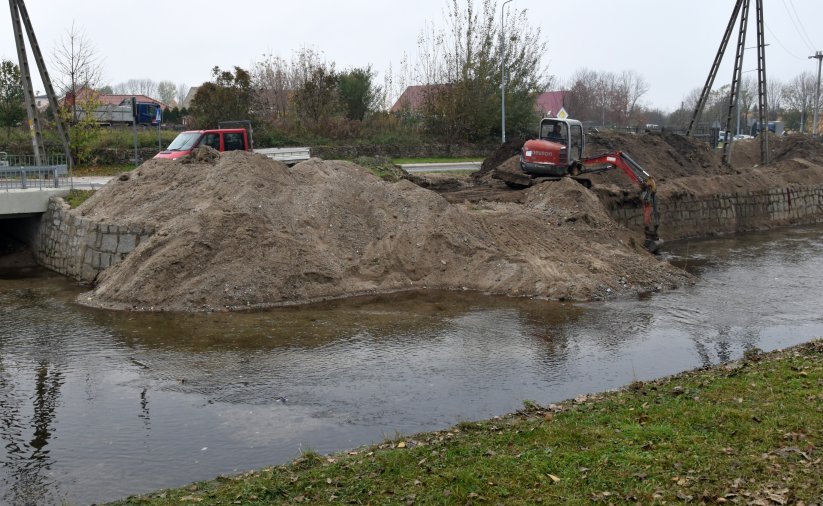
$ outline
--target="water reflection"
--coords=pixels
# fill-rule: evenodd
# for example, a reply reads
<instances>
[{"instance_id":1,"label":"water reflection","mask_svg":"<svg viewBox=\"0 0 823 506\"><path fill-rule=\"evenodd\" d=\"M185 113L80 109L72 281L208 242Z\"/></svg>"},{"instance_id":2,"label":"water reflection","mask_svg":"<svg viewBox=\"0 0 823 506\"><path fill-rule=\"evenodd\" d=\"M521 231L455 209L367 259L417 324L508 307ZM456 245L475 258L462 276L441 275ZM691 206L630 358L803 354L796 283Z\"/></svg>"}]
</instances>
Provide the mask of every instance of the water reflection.
<instances>
[{"instance_id":1,"label":"water reflection","mask_svg":"<svg viewBox=\"0 0 823 506\"><path fill-rule=\"evenodd\" d=\"M27 504L34 498L39 498L51 483L48 472L53 462L48 446L53 434L56 409L60 399L60 388L64 380L61 374L46 362L40 361L36 366L33 389L31 421L25 422L26 400L17 395L2 357L0 359L0 439L4 443L6 455L2 461L3 467L12 478L8 494L15 504ZM32 432L30 441L26 441L29 430Z\"/></svg>"},{"instance_id":2,"label":"water reflection","mask_svg":"<svg viewBox=\"0 0 823 506\"><path fill-rule=\"evenodd\" d=\"M668 258L699 275L696 285L681 290L603 304L565 304L447 292L407 293L250 313L189 315L117 313L78 307L70 301L82 289L61 278L42 272L37 276L0 278L0 436L5 448L0 454L0 502L17 504L100 501L289 460L306 448L324 452L353 447L391 435L445 427L461 420L483 418L518 408L525 398L545 403L735 358L753 346L766 349L793 344L823 334L818 285L823 281L823 228L789 230L776 234L669 245Z\"/></svg>"}]
</instances>

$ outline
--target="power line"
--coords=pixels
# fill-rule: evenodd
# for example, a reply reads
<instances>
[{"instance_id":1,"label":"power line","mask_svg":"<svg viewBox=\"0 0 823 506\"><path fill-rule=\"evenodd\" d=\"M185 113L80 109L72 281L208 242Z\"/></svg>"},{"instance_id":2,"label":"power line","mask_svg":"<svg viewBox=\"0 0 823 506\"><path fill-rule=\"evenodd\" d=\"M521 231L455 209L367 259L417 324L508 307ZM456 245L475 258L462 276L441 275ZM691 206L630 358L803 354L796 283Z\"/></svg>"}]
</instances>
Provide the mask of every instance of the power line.
<instances>
[{"instance_id":1,"label":"power line","mask_svg":"<svg viewBox=\"0 0 823 506\"><path fill-rule=\"evenodd\" d=\"M802 42L807 45L808 49L812 51L814 50L814 45L810 41L804 27L803 28L802 22L797 14L792 3L792 9L790 10L786 0L782 2L792 24L797 32L800 36ZM792 12L792 11L794 11L794 16Z\"/></svg>"},{"instance_id":2,"label":"power line","mask_svg":"<svg viewBox=\"0 0 823 506\"><path fill-rule=\"evenodd\" d=\"M766 28L775 41L785 52L791 56L796 59L802 60L806 58L799 56L795 54L786 47L779 39L776 35L771 29L767 23Z\"/></svg>"},{"instance_id":3,"label":"power line","mask_svg":"<svg viewBox=\"0 0 823 506\"><path fill-rule=\"evenodd\" d=\"M811 39L802 22L802 18L798 15L793 0L789 0L789 3L791 6L796 18L800 25L803 33L808 43L810 48L813 48L815 45L813 40Z\"/></svg>"}]
</instances>

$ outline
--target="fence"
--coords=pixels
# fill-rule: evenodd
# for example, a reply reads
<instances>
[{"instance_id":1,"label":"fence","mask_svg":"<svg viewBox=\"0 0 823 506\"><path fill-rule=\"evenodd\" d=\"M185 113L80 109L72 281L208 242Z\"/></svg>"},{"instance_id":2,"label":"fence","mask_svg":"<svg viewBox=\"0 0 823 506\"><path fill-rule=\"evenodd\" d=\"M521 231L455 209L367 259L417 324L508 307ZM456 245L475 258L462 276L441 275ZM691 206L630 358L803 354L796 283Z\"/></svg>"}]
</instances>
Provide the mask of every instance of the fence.
<instances>
[{"instance_id":1,"label":"fence","mask_svg":"<svg viewBox=\"0 0 823 506\"><path fill-rule=\"evenodd\" d=\"M9 155L4 152L0 152L0 189L8 190L13 189L42 189L48 187L60 188L60 178L69 174L65 155L50 155L38 165L33 155Z\"/></svg>"}]
</instances>

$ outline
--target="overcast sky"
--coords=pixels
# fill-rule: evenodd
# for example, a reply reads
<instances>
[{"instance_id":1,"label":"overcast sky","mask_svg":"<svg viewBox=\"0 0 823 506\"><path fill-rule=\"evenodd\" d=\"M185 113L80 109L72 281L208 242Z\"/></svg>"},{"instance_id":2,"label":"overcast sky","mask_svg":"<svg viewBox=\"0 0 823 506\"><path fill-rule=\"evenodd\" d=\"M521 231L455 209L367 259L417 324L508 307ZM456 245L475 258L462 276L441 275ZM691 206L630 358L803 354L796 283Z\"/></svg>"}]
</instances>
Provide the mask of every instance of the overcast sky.
<instances>
[{"instance_id":1,"label":"overcast sky","mask_svg":"<svg viewBox=\"0 0 823 506\"><path fill-rule=\"evenodd\" d=\"M390 64L396 71L405 52L414 63L417 53L417 39L426 21L441 24L447 0L351 0L343 1L303 0L299 2L244 0L227 1L201 0L84 0L66 1L26 0L26 4L48 65L53 49L65 36L73 21L83 29L103 60L105 82L113 85L134 78L150 78L195 86L209 79L212 66L249 68L265 54L272 53L289 59L294 51L306 46L321 52L340 69L370 65L379 73L379 83ZM646 79L650 87L643 104L674 111L689 91L703 86L734 6L733 0L512 0L505 9L527 9L533 26L540 26L550 49L546 57L549 73L563 80L580 68L617 72L633 69ZM806 58L823 48L823 0L765 0L767 78L787 81L803 71L817 72L817 61ZM17 60L8 9L0 22L0 58ZM736 31L715 86L730 82ZM751 1L748 47L756 44L755 0ZM748 51L743 71L756 68L755 51Z\"/></svg>"}]
</instances>

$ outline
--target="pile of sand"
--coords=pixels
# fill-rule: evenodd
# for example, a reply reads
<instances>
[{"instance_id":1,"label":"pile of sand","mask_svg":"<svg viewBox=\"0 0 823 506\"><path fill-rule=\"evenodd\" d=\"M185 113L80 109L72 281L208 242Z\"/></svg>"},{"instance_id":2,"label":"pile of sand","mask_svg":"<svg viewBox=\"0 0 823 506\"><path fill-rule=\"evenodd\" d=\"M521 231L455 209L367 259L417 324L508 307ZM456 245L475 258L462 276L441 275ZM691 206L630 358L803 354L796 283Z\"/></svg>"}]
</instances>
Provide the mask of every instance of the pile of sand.
<instances>
[{"instance_id":1,"label":"pile of sand","mask_svg":"<svg viewBox=\"0 0 823 506\"><path fill-rule=\"evenodd\" d=\"M615 225L595 195L571 180L535 186L524 192L522 203L451 204L438 194L407 181L385 182L353 163L312 159L290 168L259 155L231 151L210 162L208 157L185 164L169 160L151 160L121 179L112 181L76 210L87 218L124 225L136 223L153 227L158 231L119 263L101 273L93 290L81 296L81 303L104 307L144 310L217 310L274 306L361 294L432 288L578 300L589 300L616 294L654 290L683 283L688 276L642 250L642 237Z\"/></svg>"}]
</instances>

